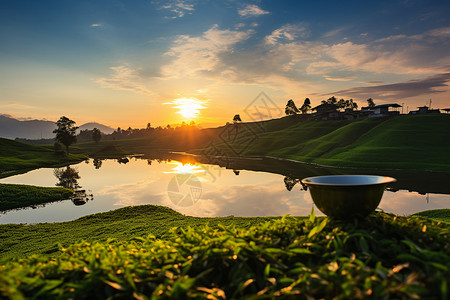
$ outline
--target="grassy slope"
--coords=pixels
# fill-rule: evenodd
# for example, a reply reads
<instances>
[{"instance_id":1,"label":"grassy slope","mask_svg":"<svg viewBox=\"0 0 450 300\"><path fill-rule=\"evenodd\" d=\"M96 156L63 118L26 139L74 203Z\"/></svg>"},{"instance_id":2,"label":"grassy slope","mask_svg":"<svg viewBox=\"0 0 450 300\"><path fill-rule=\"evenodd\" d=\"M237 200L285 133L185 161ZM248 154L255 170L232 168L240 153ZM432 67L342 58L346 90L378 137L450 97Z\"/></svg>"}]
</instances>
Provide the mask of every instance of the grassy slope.
<instances>
[{"instance_id":1,"label":"grassy slope","mask_svg":"<svg viewBox=\"0 0 450 300\"><path fill-rule=\"evenodd\" d=\"M44 147L31 145L7 139L0 138L0 173L5 172L19 170L29 169L59 165L81 161L87 158L83 155L77 154L71 154L67 155L61 154L57 154L51 149Z\"/></svg>"},{"instance_id":2,"label":"grassy slope","mask_svg":"<svg viewBox=\"0 0 450 300\"><path fill-rule=\"evenodd\" d=\"M323 298L328 299L420 299L446 299L450 269L449 225L415 218L409 219L376 212L364 221L343 223L322 218L279 218L244 229L239 227L248 226L250 218L219 219L221 223L236 224L238 228L220 227L210 223L213 227L202 227L200 220L212 221L217 219L185 218L164 207L145 206L119 210L114 213L91 216L91 221L104 218L120 219L127 216L132 224L138 210L147 217L137 216L143 227L148 222L165 223L166 227L159 231L166 235L162 241L152 236L141 238L130 238L126 241L81 242L68 247L52 258L40 255L19 260L5 261L0 267L0 295L11 298L32 297L36 299L60 298L93 299L117 298L126 299L216 299L252 297L252 299L268 299L278 296L291 299ZM66 224L81 228L73 232L84 231L90 227L75 222ZM168 232L167 223L180 227ZM37 235L44 233L39 227L30 227L35 229ZM130 237L138 235L134 231L125 234ZM195 229L186 228L194 223ZM109 230L107 225L103 225L104 230Z\"/></svg>"},{"instance_id":3,"label":"grassy slope","mask_svg":"<svg viewBox=\"0 0 450 300\"><path fill-rule=\"evenodd\" d=\"M450 148L450 116L444 115L424 115L422 116L406 116L389 120L384 122L362 135L353 143L348 146L333 152L327 156L323 156L316 161L326 163L335 161L352 162L354 166L365 165L368 157L372 158L370 165L390 167L415 167L424 169L429 168L435 170L447 170L450 166L450 156L448 155Z\"/></svg>"},{"instance_id":4,"label":"grassy slope","mask_svg":"<svg viewBox=\"0 0 450 300\"><path fill-rule=\"evenodd\" d=\"M58 187L41 187L25 185L11 184L0 184L0 211L11 209L24 207L56 201L69 198L72 195L73 191L69 189Z\"/></svg>"},{"instance_id":5,"label":"grassy slope","mask_svg":"<svg viewBox=\"0 0 450 300\"><path fill-rule=\"evenodd\" d=\"M39 253L52 253L58 250L56 243L60 243L65 247L81 240L89 241L98 240L105 241L109 238L116 238L120 240L128 240L137 236L145 236L152 234L159 238L165 236L173 226L195 226L208 224L215 228L219 223L225 225L236 225L240 227L244 227L265 221L269 219L260 217L250 218L227 217L221 218L199 218L186 216L165 207L147 205L143 206L127 207L109 212L86 216L70 222L52 223L47 223L31 225L14 224L0 225L0 260Z\"/></svg>"},{"instance_id":6,"label":"grassy slope","mask_svg":"<svg viewBox=\"0 0 450 300\"><path fill-rule=\"evenodd\" d=\"M416 213L412 216L418 216L424 218L430 219L436 221L441 221L445 222L450 223L450 209L435 209L433 210L429 210L417 213Z\"/></svg>"},{"instance_id":7,"label":"grassy slope","mask_svg":"<svg viewBox=\"0 0 450 300\"><path fill-rule=\"evenodd\" d=\"M223 151L229 155L233 154L230 148L245 155L266 155L292 159L307 162L337 166L375 168L391 168L448 171L450 167L450 157L448 153L450 149L450 115L423 115L421 116L403 116L391 119L369 118L352 122L348 121L300 121L292 124L292 118L287 117L266 122L263 130L257 131L253 124L249 125L252 130L247 130L243 126L237 139L224 142L218 138L216 142ZM249 145L247 141L253 136L255 131L259 138Z\"/></svg>"}]
</instances>

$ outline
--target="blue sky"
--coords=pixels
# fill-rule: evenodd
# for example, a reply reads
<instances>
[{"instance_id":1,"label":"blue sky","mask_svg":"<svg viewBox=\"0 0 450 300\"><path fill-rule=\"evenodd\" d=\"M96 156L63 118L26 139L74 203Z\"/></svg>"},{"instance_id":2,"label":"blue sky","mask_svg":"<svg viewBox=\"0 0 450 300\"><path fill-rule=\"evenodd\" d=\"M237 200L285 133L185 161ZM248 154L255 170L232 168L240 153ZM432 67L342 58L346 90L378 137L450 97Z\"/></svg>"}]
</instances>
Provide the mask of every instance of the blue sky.
<instances>
[{"instance_id":1,"label":"blue sky","mask_svg":"<svg viewBox=\"0 0 450 300\"><path fill-rule=\"evenodd\" d=\"M65 114L79 123L97 121L112 126L144 127L148 121L155 125L179 123L184 120L175 107L179 98L193 99L202 105L197 121L205 126L222 124L244 109L260 92L264 92L281 108L292 98L299 106L307 96L314 105L329 97L352 98L362 106L370 96L379 104L396 102L413 109L431 99L434 107L450 107L450 93L447 85L450 77L450 1L225 1L208 0L128 1L113 0L85 1L16 1L2 0L0 4L0 113L23 118L30 117L54 120Z\"/></svg>"}]
</instances>

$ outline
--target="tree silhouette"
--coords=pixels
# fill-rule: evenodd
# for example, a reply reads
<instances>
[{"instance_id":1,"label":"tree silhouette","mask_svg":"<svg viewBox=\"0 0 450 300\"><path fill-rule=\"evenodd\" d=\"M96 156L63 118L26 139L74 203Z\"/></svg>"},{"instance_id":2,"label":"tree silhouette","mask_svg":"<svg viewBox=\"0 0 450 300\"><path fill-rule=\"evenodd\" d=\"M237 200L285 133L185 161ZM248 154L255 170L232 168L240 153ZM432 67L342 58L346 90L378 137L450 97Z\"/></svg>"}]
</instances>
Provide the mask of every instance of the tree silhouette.
<instances>
[{"instance_id":1,"label":"tree silhouette","mask_svg":"<svg viewBox=\"0 0 450 300\"><path fill-rule=\"evenodd\" d=\"M369 109L370 108L372 108L376 106L376 105L373 100L374 99L370 98L368 99L367 100Z\"/></svg>"},{"instance_id":2,"label":"tree silhouette","mask_svg":"<svg viewBox=\"0 0 450 300\"><path fill-rule=\"evenodd\" d=\"M311 103L309 98L306 98L304 101L303 105L301 106L300 111L303 113L301 114L306 114L310 109L311 111Z\"/></svg>"},{"instance_id":3,"label":"tree silhouette","mask_svg":"<svg viewBox=\"0 0 450 300\"><path fill-rule=\"evenodd\" d=\"M233 118L233 122L236 124L238 122L242 122L242 121L239 114L236 114Z\"/></svg>"},{"instance_id":4,"label":"tree silhouette","mask_svg":"<svg viewBox=\"0 0 450 300\"><path fill-rule=\"evenodd\" d=\"M322 104L333 104L337 105L338 103L337 99L333 96L331 97L330 98L326 100L322 100Z\"/></svg>"},{"instance_id":5,"label":"tree silhouette","mask_svg":"<svg viewBox=\"0 0 450 300\"><path fill-rule=\"evenodd\" d=\"M52 133L56 133L56 140L66 146L66 152L69 153L69 146L77 141L76 132L77 129L79 128L75 126L75 121L71 120L63 115L56 123L57 127Z\"/></svg>"},{"instance_id":6,"label":"tree silhouette","mask_svg":"<svg viewBox=\"0 0 450 300\"><path fill-rule=\"evenodd\" d=\"M101 132L99 129L95 128L92 131L92 139L98 144L102 137Z\"/></svg>"},{"instance_id":7,"label":"tree silhouette","mask_svg":"<svg viewBox=\"0 0 450 300\"><path fill-rule=\"evenodd\" d=\"M286 115L294 115L298 113L299 111L299 110L296 106L293 100L291 98L287 103L286 105L285 112Z\"/></svg>"}]
</instances>

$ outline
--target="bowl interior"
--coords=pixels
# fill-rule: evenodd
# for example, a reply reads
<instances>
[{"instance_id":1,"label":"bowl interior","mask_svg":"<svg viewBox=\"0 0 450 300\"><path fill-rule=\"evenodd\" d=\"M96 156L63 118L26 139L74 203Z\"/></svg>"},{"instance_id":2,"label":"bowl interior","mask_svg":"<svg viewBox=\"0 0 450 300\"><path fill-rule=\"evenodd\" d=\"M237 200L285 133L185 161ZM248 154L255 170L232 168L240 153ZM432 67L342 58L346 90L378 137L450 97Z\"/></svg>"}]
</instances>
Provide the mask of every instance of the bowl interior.
<instances>
[{"instance_id":1,"label":"bowl interior","mask_svg":"<svg viewBox=\"0 0 450 300\"><path fill-rule=\"evenodd\" d=\"M321 185L343 185L341 186L350 185L348 186L355 185L366 185L381 184L388 183L397 181L394 178L385 176L367 175L331 175L329 176L325 176L311 177L303 179L302 182L306 184Z\"/></svg>"}]
</instances>

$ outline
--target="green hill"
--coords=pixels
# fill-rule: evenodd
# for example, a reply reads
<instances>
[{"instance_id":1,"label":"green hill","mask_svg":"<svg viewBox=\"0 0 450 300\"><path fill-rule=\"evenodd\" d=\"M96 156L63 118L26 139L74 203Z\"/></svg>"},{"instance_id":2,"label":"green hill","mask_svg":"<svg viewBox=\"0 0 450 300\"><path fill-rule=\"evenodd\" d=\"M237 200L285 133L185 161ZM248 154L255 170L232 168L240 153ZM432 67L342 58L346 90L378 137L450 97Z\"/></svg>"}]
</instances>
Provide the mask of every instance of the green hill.
<instances>
[{"instance_id":1,"label":"green hill","mask_svg":"<svg viewBox=\"0 0 450 300\"><path fill-rule=\"evenodd\" d=\"M286 117L266 122L239 124L237 138L223 138L223 134L215 139L217 146L227 155L265 155L327 165L347 167L418 169L423 170L448 171L450 167L450 115L423 115L419 116L402 116L390 119L378 118L368 118L356 121L320 121L316 120L300 121L292 117Z\"/></svg>"},{"instance_id":2,"label":"green hill","mask_svg":"<svg viewBox=\"0 0 450 300\"><path fill-rule=\"evenodd\" d=\"M65 155L64 153L55 153L55 151L45 147L31 145L7 139L0 138L0 175L14 171L42 167L60 165L84 160L86 158L84 155L76 154Z\"/></svg>"}]
</instances>

